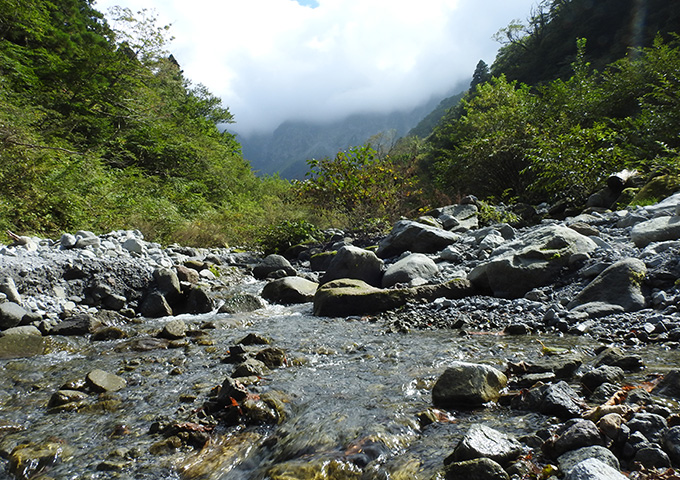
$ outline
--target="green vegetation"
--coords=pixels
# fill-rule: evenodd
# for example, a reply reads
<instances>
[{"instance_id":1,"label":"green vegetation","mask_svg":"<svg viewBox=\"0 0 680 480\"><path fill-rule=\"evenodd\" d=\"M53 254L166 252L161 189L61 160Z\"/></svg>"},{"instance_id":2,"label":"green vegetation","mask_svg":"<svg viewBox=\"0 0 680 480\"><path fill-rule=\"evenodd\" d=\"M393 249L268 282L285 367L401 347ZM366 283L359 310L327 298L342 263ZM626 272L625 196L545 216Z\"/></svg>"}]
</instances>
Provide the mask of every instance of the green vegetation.
<instances>
[{"instance_id":1,"label":"green vegetation","mask_svg":"<svg viewBox=\"0 0 680 480\"><path fill-rule=\"evenodd\" d=\"M279 252L298 243L321 238L320 229L332 226L347 229L377 230L402 216L414 216L472 193L482 200L487 221L511 219L489 205L496 201L551 202L564 198L578 205L612 173L624 168L636 169L648 177L677 178L680 173L680 38L671 32L680 30L680 15L669 1L649 0L646 21L639 23L639 3L632 0L546 0L538 4L527 25L515 22L498 33L504 44L491 68L479 61L470 89L456 105L444 103L414 133L426 134L399 139L387 134L328 158L308 160L308 179L299 183L255 176L233 135L220 131L216 125L233 122L232 114L204 86L191 84L166 48L168 30L146 11L115 10L116 20L109 25L89 0L0 0L0 201L0 227L21 233L57 236L64 231L87 229L100 232L121 228L139 228L149 240L197 245L261 245L266 251Z\"/></svg>"},{"instance_id":2,"label":"green vegetation","mask_svg":"<svg viewBox=\"0 0 680 480\"><path fill-rule=\"evenodd\" d=\"M232 135L220 132L216 125L233 121L230 112L202 85L193 85L184 77L178 64L165 50L167 27L157 27L154 17L144 11L136 13L118 8L114 30L87 0L60 0L52 3L33 0L1 0L0 5L0 151L0 228L47 235L84 228L101 231L117 228L139 228L149 239L205 244L253 241L263 226L270 225L287 209L280 207L290 186L276 179L257 179L241 156L240 147Z\"/></svg>"}]
</instances>

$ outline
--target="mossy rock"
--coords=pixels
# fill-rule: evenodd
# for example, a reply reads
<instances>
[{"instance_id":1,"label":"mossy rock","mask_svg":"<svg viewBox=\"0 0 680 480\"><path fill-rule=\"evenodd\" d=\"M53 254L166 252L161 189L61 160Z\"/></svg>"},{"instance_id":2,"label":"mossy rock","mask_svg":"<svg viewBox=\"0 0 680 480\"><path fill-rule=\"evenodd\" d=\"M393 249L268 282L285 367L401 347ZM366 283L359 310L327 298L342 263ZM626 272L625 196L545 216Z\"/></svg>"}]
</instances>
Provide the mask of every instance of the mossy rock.
<instances>
[{"instance_id":1,"label":"mossy rock","mask_svg":"<svg viewBox=\"0 0 680 480\"><path fill-rule=\"evenodd\" d=\"M670 196L679 190L680 190L680 175L666 175L662 176L656 177L643 186L630 202L630 205L638 205L642 206L651 205L657 203L661 200Z\"/></svg>"}]
</instances>

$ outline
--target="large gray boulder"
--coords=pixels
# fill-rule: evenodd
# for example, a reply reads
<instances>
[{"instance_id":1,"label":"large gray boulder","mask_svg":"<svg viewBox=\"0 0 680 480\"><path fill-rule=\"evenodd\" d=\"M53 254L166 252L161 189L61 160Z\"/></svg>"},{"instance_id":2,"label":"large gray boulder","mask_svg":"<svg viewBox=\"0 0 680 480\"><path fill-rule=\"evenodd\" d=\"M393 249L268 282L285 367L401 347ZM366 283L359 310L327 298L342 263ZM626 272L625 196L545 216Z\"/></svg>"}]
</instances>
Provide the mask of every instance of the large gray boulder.
<instances>
[{"instance_id":1,"label":"large gray boulder","mask_svg":"<svg viewBox=\"0 0 680 480\"><path fill-rule=\"evenodd\" d=\"M374 287L360 280L352 279L338 279L319 286L314 297L314 314L322 316L343 316L372 314L398 308L409 302L423 299L431 301L437 298L443 297L451 299L459 299L476 293L467 279L454 279L442 284L396 289L382 289Z\"/></svg>"},{"instance_id":2,"label":"large gray boulder","mask_svg":"<svg viewBox=\"0 0 680 480\"><path fill-rule=\"evenodd\" d=\"M17 326L21 323L22 319L28 312L23 307L13 302L5 302L0 304L0 330L3 330Z\"/></svg>"},{"instance_id":3,"label":"large gray boulder","mask_svg":"<svg viewBox=\"0 0 680 480\"><path fill-rule=\"evenodd\" d=\"M598 459L592 458L583 461L571 469L564 478L564 480L625 480L628 478L620 472Z\"/></svg>"},{"instance_id":4,"label":"large gray boulder","mask_svg":"<svg viewBox=\"0 0 680 480\"><path fill-rule=\"evenodd\" d=\"M577 465L585 460L592 458L596 458L615 469L620 471L620 465L616 456L607 448L597 445L592 446L588 446L569 451L560 455L557 459L561 470L564 472L568 472Z\"/></svg>"},{"instance_id":5,"label":"large gray boulder","mask_svg":"<svg viewBox=\"0 0 680 480\"><path fill-rule=\"evenodd\" d=\"M407 251L422 253L436 253L461 239L458 234L439 228L408 220L401 220L395 224L392 231L389 235L379 242L378 249L376 253L379 258L387 258L399 255Z\"/></svg>"},{"instance_id":6,"label":"large gray boulder","mask_svg":"<svg viewBox=\"0 0 680 480\"><path fill-rule=\"evenodd\" d=\"M274 272L281 270L283 270L287 276L295 276L296 272L288 260L283 256L275 254L271 254L262 259L253 269L253 275L259 279L264 279Z\"/></svg>"},{"instance_id":7,"label":"large gray boulder","mask_svg":"<svg viewBox=\"0 0 680 480\"><path fill-rule=\"evenodd\" d=\"M507 384L507 377L497 369L488 365L460 362L456 362L446 369L434 385L432 393L434 405L443 408L472 408L481 406L485 403L498 400L501 391Z\"/></svg>"},{"instance_id":8,"label":"large gray boulder","mask_svg":"<svg viewBox=\"0 0 680 480\"><path fill-rule=\"evenodd\" d=\"M408 256L396 262L388 267L383 276L382 281L383 288L388 288L400 283L411 284L422 282L424 283L436 275L439 270L435 262L424 254L416 253Z\"/></svg>"},{"instance_id":9,"label":"large gray boulder","mask_svg":"<svg viewBox=\"0 0 680 480\"><path fill-rule=\"evenodd\" d=\"M263 298L273 303L282 304L296 304L310 302L312 301L317 290L318 284L301 277L285 277L270 282L265 286L261 294Z\"/></svg>"},{"instance_id":10,"label":"large gray boulder","mask_svg":"<svg viewBox=\"0 0 680 480\"><path fill-rule=\"evenodd\" d=\"M655 242L680 239L680 216L661 216L647 221L636 224L631 231L631 239L637 247L642 248L646 246L650 243Z\"/></svg>"},{"instance_id":11,"label":"large gray boulder","mask_svg":"<svg viewBox=\"0 0 680 480\"><path fill-rule=\"evenodd\" d=\"M519 298L534 288L550 284L564 267L569 265L571 255L589 253L597 249L597 244L589 238L567 227L559 225L549 225L532 230L512 241L507 242L492 252L490 259L474 268L468 276L469 280L480 289L492 292L495 296L507 298Z\"/></svg>"},{"instance_id":12,"label":"large gray boulder","mask_svg":"<svg viewBox=\"0 0 680 480\"><path fill-rule=\"evenodd\" d=\"M374 252L350 245L347 245L340 248L331 261L326 272L321 279L319 283L324 284L334 280L346 278L361 280L370 285L378 287L381 283L383 272L383 261L376 256Z\"/></svg>"},{"instance_id":13,"label":"large gray boulder","mask_svg":"<svg viewBox=\"0 0 680 480\"><path fill-rule=\"evenodd\" d=\"M503 466L506 466L514 460L519 457L522 452L522 445L514 436L505 434L487 426L480 424L473 424L457 445L452 455L452 459L457 462L479 458L488 458L498 463Z\"/></svg>"},{"instance_id":14,"label":"large gray boulder","mask_svg":"<svg viewBox=\"0 0 680 480\"><path fill-rule=\"evenodd\" d=\"M6 296L8 301L21 305L22 301L21 297L18 291L15 283L12 277L6 277L0 281L0 293L4 293Z\"/></svg>"},{"instance_id":15,"label":"large gray boulder","mask_svg":"<svg viewBox=\"0 0 680 480\"><path fill-rule=\"evenodd\" d=\"M625 312L636 311L645 307L645 299L641 291L641 285L647 273L647 269L643 261L633 258L629 258L620 261L608 267L589 284L568 304L567 308L572 309L596 302L614 306L620 306Z\"/></svg>"}]
</instances>

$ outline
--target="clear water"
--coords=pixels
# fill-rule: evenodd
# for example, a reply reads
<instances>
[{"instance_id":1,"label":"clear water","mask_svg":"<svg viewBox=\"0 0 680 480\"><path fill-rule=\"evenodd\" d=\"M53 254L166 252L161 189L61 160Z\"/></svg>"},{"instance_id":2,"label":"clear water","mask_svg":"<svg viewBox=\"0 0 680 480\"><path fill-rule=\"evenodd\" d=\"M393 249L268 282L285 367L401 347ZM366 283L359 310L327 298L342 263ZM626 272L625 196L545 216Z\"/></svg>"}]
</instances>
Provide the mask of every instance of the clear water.
<instances>
[{"instance_id":1,"label":"clear water","mask_svg":"<svg viewBox=\"0 0 680 480\"><path fill-rule=\"evenodd\" d=\"M431 387L450 362L459 360L486 363L503 368L506 361L532 360L542 353L536 338L489 335L460 336L458 331L416 331L406 334L387 333L384 325L366 320L313 317L310 304L296 307L269 307L253 314L185 316L184 321L195 330L212 321L218 328L204 330L210 342L188 342L184 347L141 352L128 349L131 339L91 343L87 338L53 339L47 354L36 357L0 361L0 424L24 425L24 431L0 434L0 450L4 455L20 442L55 440L65 445L62 459L45 472L50 479L169 479L190 478L213 479L262 479L273 465L323 465L335 459L342 462L355 452L369 452L362 464L364 478L400 478L395 472L410 472L408 478L430 479L471 424L481 422L505 432L519 435L532 433L549 421L541 415L494 406L474 411L450 411L447 420L421 428L417 415L431 407ZM163 455L152 455L148 449L163 436L149 434L150 425L160 417L182 421L203 404L211 390L232 372L233 365L222 362L230 346L252 331L270 338L273 346L285 349L290 366L271 371L254 389L262 393L273 390L285 393L289 416L281 425L246 429L220 428L213 444L200 455L188 448ZM97 410L48 414L46 407L51 395L70 380L82 379L93 367L118 374L127 381L127 388L97 401ZM592 354L596 344L584 337L540 337L544 343ZM646 347L643 355L650 369L679 363L678 352ZM125 326L139 338L151 337L169 318ZM122 468L114 472L96 470L103 460L120 461ZM6 471L6 459L0 462L0 478L12 478ZM113 434L125 425L125 435Z\"/></svg>"}]
</instances>

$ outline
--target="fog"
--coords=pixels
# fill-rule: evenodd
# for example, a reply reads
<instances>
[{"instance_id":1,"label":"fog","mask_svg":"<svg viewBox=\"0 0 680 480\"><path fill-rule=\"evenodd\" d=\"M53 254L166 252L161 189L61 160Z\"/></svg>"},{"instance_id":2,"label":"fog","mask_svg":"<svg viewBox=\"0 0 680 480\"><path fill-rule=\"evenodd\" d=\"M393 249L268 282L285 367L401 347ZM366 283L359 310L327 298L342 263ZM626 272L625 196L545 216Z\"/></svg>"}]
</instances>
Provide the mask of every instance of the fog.
<instances>
[{"instance_id":1,"label":"fog","mask_svg":"<svg viewBox=\"0 0 680 480\"><path fill-rule=\"evenodd\" d=\"M105 13L113 5L128 7L134 12L144 8L156 11L160 25L171 24L170 33L176 38L167 46L180 64L186 77L196 84L203 84L229 108L236 122L230 129L243 134L271 131L286 119L329 121L359 112L381 112L410 109L437 95L444 95L462 80L470 77L479 59L491 64L500 45L491 37L513 19L526 20L536 0L194 0L98 0L94 7Z\"/></svg>"}]
</instances>

